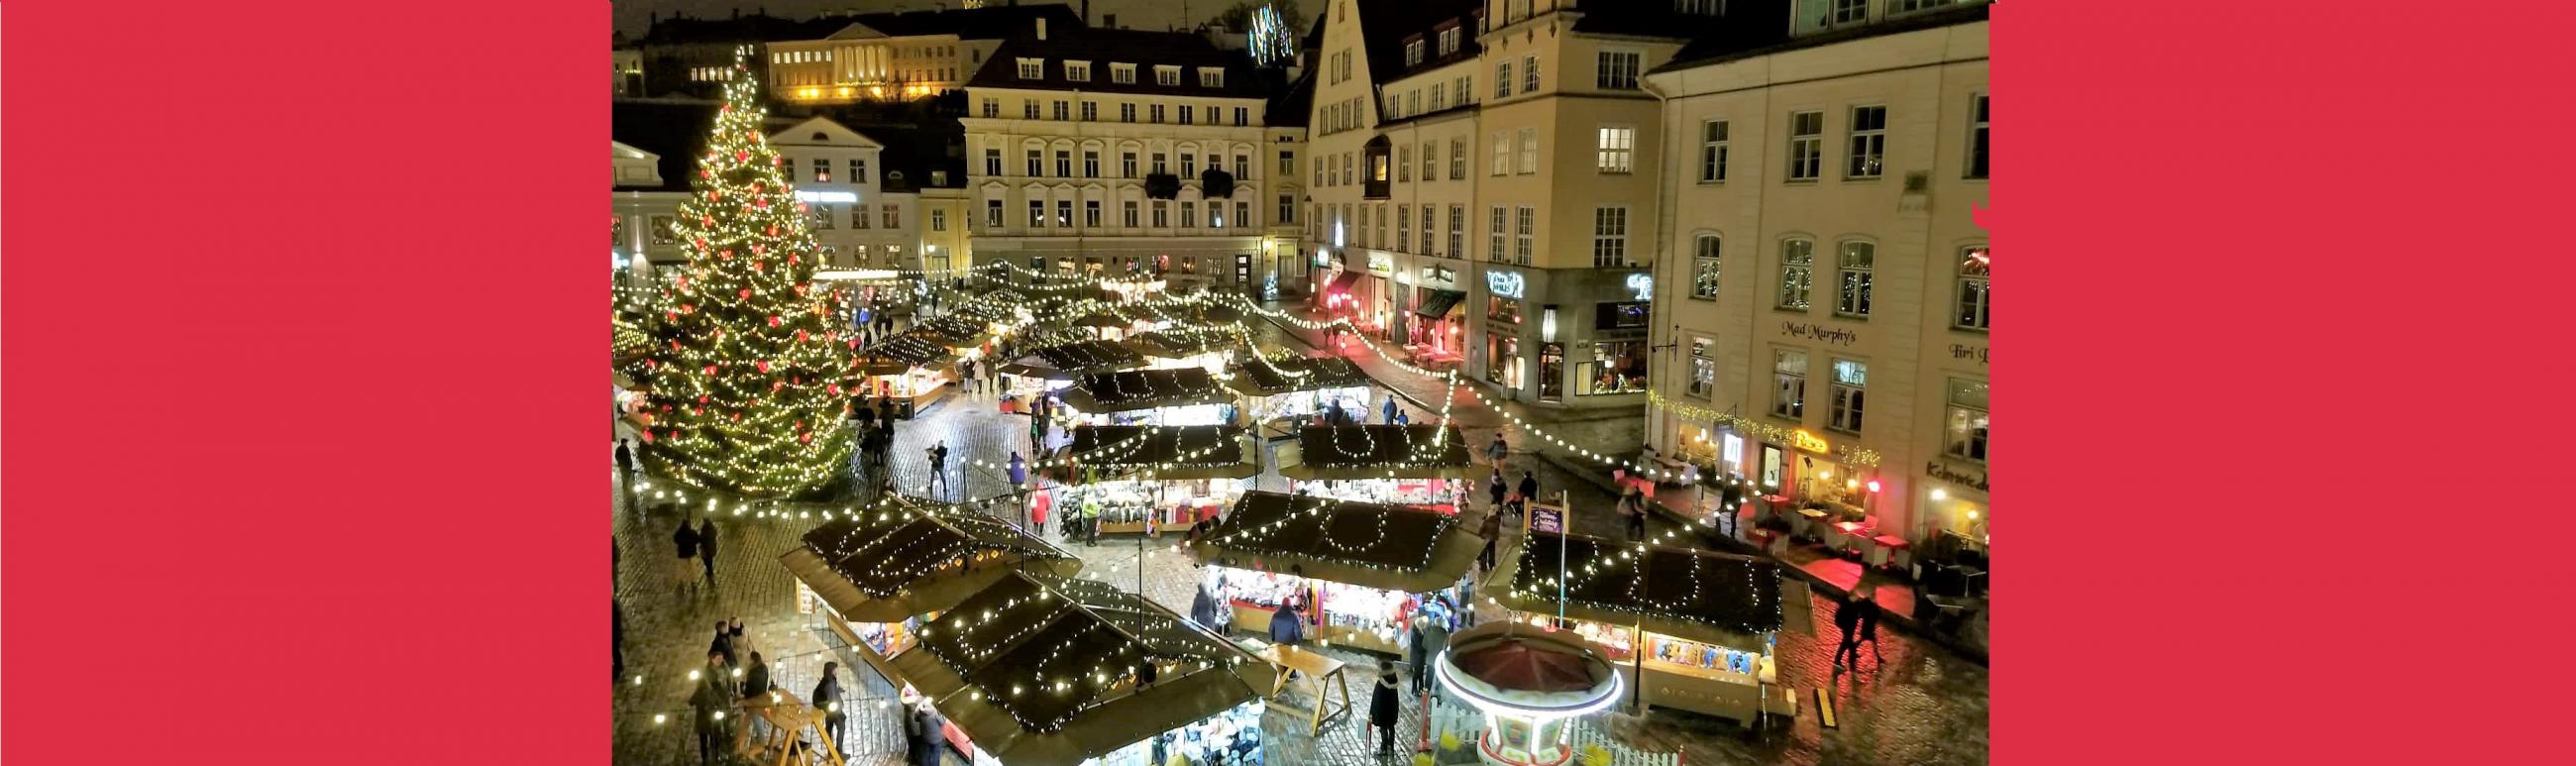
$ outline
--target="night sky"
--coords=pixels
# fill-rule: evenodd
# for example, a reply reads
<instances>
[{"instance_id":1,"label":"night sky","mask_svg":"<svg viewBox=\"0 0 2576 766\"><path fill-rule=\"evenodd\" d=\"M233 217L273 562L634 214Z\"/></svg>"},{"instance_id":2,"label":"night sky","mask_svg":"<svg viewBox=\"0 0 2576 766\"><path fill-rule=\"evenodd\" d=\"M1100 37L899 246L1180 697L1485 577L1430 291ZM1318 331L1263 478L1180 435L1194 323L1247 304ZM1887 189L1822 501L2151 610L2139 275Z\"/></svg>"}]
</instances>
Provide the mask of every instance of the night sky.
<instances>
[{"instance_id":1,"label":"night sky","mask_svg":"<svg viewBox=\"0 0 2576 766\"><path fill-rule=\"evenodd\" d=\"M811 18L827 10L878 12L901 10L926 10L936 7L957 8L962 4L960 0L615 0L613 4L616 28L630 37L641 35L649 26L651 14L671 15L684 12L691 17L724 18L737 10L746 15L766 8L771 15L792 18ZM1099 24L1103 15L1116 14L1119 26L1136 29L1157 29L1183 21L1183 0L1091 0L1092 23ZM1187 0L1187 18L1201 20L1212 18L1234 0ZM1079 0L1059 3L1080 9ZM1008 0L987 0L989 4L1005 4ZM1042 4L1034 0L1021 0L1024 5Z\"/></svg>"}]
</instances>

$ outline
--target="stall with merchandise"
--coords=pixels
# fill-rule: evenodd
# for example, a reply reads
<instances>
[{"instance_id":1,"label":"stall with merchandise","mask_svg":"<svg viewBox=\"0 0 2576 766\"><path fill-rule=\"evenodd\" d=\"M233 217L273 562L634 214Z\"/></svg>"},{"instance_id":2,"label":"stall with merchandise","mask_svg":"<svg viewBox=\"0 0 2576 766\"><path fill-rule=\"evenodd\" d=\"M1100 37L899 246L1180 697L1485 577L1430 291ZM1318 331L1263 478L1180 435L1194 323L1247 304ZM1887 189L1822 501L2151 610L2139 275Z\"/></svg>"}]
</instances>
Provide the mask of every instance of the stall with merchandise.
<instances>
[{"instance_id":1,"label":"stall with merchandise","mask_svg":"<svg viewBox=\"0 0 2576 766\"><path fill-rule=\"evenodd\" d=\"M1122 344L1107 341L1087 340L1074 343L1038 348L1033 354L1047 366L1074 376L1121 371L1146 366L1146 360L1134 350Z\"/></svg>"},{"instance_id":2,"label":"stall with merchandise","mask_svg":"<svg viewBox=\"0 0 2576 766\"><path fill-rule=\"evenodd\" d=\"M1076 487L1068 501L1079 507L1092 501L1101 504L1100 533L1107 534L1182 532L1218 516L1221 509L1233 503L1261 471L1256 450L1246 429L1228 426L1103 426L1074 427L1065 480Z\"/></svg>"},{"instance_id":3,"label":"stall with merchandise","mask_svg":"<svg viewBox=\"0 0 2576 766\"><path fill-rule=\"evenodd\" d=\"M1246 409L1261 414L1260 419L1279 437L1287 437L1326 411L1336 402L1354 415L1366 412L1374 382L1353 360L1338 356L1288 356L1277 358L1249 355L1233 364L1227 386L1246 398Z\"/></svg>"},{"instance_id":4,"label":"stall with merchandise","mask_svg":"<svg viewBox=\"0 0 2576 766\"><path fill-rule=\"evenodd\" d=\"M1297 444L1281 446L1278 458L1283 476L1293 480L1291 488L1348 500L1427 508L1455 514L1460 493L1469 487L1473 471L1464 437L1454 425L1387 425L1311 426L1299 430Z\"/></svg>"},{"instance_id":5,"label":"stall with merchandise","mask_svg":"<svg viewBox=\"0 0 2576 766\"><path fill-rule=\"evenodd\" d=\"M1777 684L1774 659L1777 635L1784 625L1784 590L1777 561L1696 549L1620 542L1585 536L1532 531L1519 548L1502 556L1479 590L1513 612L1513 619L1544 629L1570 629L1608 657L1632 683L1639 714L1651 707L1677 708L1751 723L1766 715L1795 715L1795 697Z\"/></svg>"},{"instance_id":6,"label":"stall with merchandise","mask_svg":"<svg viewBox=\"0 0 2576 766\"><path fill-rule=\"evenodd\" d=\"M1279 605L1292 599L1300 603L1311 626L1308 636L1334 644L1397 654L1403 650L1403 627L1427 594L1445 592L1460 584L1482 547L1482 541L1453 516L1394 506L1348 502L1322 497L1254 491L1245 494L1223 518L1205 527L1190 549L1196 560L1215 569L1216 588L1232 608L1232 626L1251 632L1264 632Z\"/></svg>"},{"instance_id":7,"label":"stall with merchandise","mask_svg":"<svg viewBox=\"0 0 2576 766\"><path fill-rule=\"evenodd\" d=\"M1262 759L1259 688L1268 667L1252 655L1144 598L1098 582L1020 572L995 582L918 631L918 650L898 655L891 664L922 693L943 740L974 764L1081 764L1085 766L1162 766L1177 757L1198 765L1260 764Z\"/></svg>"},{"instance_id":8,"label":"stall with merchandise","mask_svg":"<svg viewBox=\"0 0 2576 766\"><path fill-rule=\"evenodd\" d=\"M1137 370L1079 375L1057 398L1069 412L1074 423L1096 425L1227 425L1233 400L1231 393L1217 385L1212 375L1203 369L1184 368L1167 370Z\"/></svg>"},{"instance_id":9,"label":"stall with merchandise","mask_svg":"<svg viewBox=\"0 0 2576 766\"><path fill-rule=\"evenodd\" d=\"M1201 368L1213 373L1224 370L1241 342L1232 330L1208 328L1173 328L1136 334L1128 342L1131 348L1139 351L1152 369Z\"/></svg>"},{"instance_id":10,"label":"stall with merchandise","mask_svg":"<svg viewBox=\"0 0 2576 766\"><path fill-rule=\"evenodd\" d=\"M798 583L799 612L810 614L852 647L866 664L898 688L904 678L888 664L914 647L921 620L935 616L1018 570L1041 571L1069 577L1080 569L1082 562L1071 554L1004 522L950 505L902 496L871 506L854 517L830 521L804 534L801 546L781 556L781 562Z\"/></svg>"},{"instance_id":11,"label":"stall with merchandise","mask_svg":"<svg viewBox=\"0 0 2576 766\"><path fill-rule=\"evenodd\" d=\"M865 349L857 362L857 384L867 396L895 401L898 416L907 418L947 395L951 366L957 357L945 342L933 339L916 329L897 334Z\"/></svg>"}]
</instances>

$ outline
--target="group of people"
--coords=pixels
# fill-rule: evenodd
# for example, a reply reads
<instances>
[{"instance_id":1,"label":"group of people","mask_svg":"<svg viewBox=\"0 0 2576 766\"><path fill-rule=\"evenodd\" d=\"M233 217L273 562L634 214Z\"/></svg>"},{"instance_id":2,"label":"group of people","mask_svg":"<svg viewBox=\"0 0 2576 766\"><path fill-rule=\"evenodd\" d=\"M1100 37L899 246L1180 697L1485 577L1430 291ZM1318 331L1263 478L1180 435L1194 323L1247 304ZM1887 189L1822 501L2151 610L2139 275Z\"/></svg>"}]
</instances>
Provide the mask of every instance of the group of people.
<instances>
[{"instance_id":1,"label":"group of people","mask_svg":"<svg viewBox=\"0 0 2576 766\"><path fill-rule=\"evenodd\" d=\"M774 686L771 671L761 653L750 648L741 619L715 622L714 635L690 699L701 764L725 763L732 746L727 742L737 725L750 725L749 733L760 738L762 743L797 748L807 745L792 732L782 732L759 716L746 712L769 705ZM838 679L838 662L827 662L810 696L811 705L825 712L823 728L842 755L847 756L847 715L839 709L846 696Z\"/></svg>"},{"instance_id":2,"label":"group of people","mask_svg":"<svg viewBox=\"0 0 2576 766\"><path fill-rule=\"evenodd\" d=\"M716 559L719 538L712 517L700 521L682 520L673 534L677 557L674 572L675 591L684 594L697 587L703 571L703 583L710 589L716 585Z\"/></svg>"},{"instance_id":3,"label":"group of people","mask_svg":"<svg viewBox=\"0 0 2576 766\"><path fill-rule=\"evenodd\" d=\"M895 406L890 398L878 397L871 400L863 395L853 406L851 416L856 422L856 444L855 457L861 470L869 479L874 488L883 491L892 488L891 473L888 469L888 457L894 440Z\"/></svg>"}]
</instances>

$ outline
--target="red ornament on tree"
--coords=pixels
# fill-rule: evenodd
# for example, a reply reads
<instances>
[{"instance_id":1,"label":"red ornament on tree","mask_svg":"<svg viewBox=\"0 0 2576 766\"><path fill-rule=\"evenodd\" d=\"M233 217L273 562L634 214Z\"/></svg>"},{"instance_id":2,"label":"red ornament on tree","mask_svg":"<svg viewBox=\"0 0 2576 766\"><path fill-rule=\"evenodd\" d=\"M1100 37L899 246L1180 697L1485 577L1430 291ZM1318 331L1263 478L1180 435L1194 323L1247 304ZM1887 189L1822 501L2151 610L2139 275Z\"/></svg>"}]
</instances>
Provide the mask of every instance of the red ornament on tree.
<instances>
[{"instance_id":1,"label":"red ornament on tree","mask_svg":"<svg viewBox=\"0 0 2576 766\"><path fill-rule=\"evenodd\" d=\"M842 392L840 387L836 384L832 384L827 387L830 394L834 396L839 396Z\"/></svg>"},{"instance_id":2,"label":"red ornament on tree","mask_svg":"<svg viewBox=\"0 0 2576 766\"><path fill-rule=\"evenodd\" d=\"M717 366L712 364L711 364L704 367L704 373L711 377L717 374Z\"/></svg>"},{"instance_id":3,"label":"red ornament on tree","mask_svg":"<svg viewBox=\"0 0 2576 766\"><path fill-rule=\"evenodd\" d=\"M646 443L652 443L655 437L650 429L646 429L641 432L641 439Z\"/></svg>"},{"instance_id":4,"label":"red ornament on tree","mask_svg":"<svg viewBox=\"0 0 2576 766\"><path fill-rule=\"evenodd\" d=\"M796 334L799 342L807 342L809 338L807 330L799 329ZM776 321L774 317L772 321Z\"/></svg>"},{"instance_id":5,"label":"red ornament on tree","mask_svg":"<svg viewBox=\"0 0 2576 766\"><path fill-rule=\"evenodd\" d=\"M771 236L776 236L778 232L776 225L771 225L766 228L766 235Z\"/></svg>"},{"instance_id":6,"label":"red ornament on tree","mask_svg":"<svg viewBox=\"0 0 2576 766\"><path fill-rule=\"evenodd\" d=\"M738 291L738 296L742 299L749 299L752 291L748 288L743 288Z\"/></svg>"},{"instance_id":7,"label":"red ornament on tree","mask_svg":"<svg viewBox=\"0 0 2576 766\"><path fill-rule=\"evenodd\" d=\"M777 327L781 325L781 321L780 317L774 315L767 318L769 326L773 327ZM801 339L802 331L800 331L800 341Z\"/></svg>"},{"instance_id":8,"label":"red ornament on tree","mask_svg":"<svg viewBox=\"0 0 2576 766\"><path fill-rule=\"evenodd\" d=\"M737 151L737 162L747 162L751 154L747 150Z\"/></svg>"},{"instance_id":9,"label":"red ornament on tree","mask_svg":"<svg viewBox=\"0 0 2576 766\"><path fill-rule=\"evenodd\" d=\"M761 360L756 363L757 368L763 373L767 373L770 369L770 363L766 360Z\"/></svg>"},{"instance_id":10,"label":"red ornament on tree","mask_svg":"<svg viewBox=\"0 0 2576 766\"><path fill-rule=\"evenodd\" d=\"M812 440L812 434L809 432L804 432L799 435L800 442L810 444Z\"/></svg>"}]
</instances>

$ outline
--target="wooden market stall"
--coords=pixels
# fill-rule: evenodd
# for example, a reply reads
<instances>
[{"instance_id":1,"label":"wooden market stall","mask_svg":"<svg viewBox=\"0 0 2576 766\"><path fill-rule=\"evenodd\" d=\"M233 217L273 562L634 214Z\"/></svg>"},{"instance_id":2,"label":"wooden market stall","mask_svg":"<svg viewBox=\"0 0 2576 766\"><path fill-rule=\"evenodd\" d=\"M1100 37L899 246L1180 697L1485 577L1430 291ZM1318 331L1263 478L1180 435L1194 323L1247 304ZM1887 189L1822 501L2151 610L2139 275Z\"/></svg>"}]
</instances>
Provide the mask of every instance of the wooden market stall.
<instances>
[{"instance_id":1,"label":"wooden market stall","mask_svg":"<svg viewBox=\"0 0 2576 766\"><path fill-rule=\"evenodd\" d=\"M1216 372L1225 369L1235 350L1242 345L1234 331L1202 328L1170 328L1135 335L1129 341L1130 346L1141 353L1149 367L1159 369L1194 367Z\"/></svg>"},{"instance_id":2,"label":"wooden market stall","mask_svg":"<svg viewBox=\"0 0 2576 766\"><path fill-rule=\"evenodd\" d=\"M1671 707L1752 723L1763 715L1795 715L1795 696L1777 684L1773 651L1784 619L1782 575L1776 561L1698 549L1622 542L1586 536L1533 531L1516 548L1502 555L1478 591L1514 611L1513 618L1534 625L1568 626L1612 660L1633 684L1639 714L1652 707Z\"/></svg>"},{"instance_id":3,"label":"wooden market stall","mask_svg":"<svg viewBox=\"0 0 2576 766\"><path fill-rule=\"evenodd\" d=\"M1122 344L1107 341L1089 340L1074 343L1038 348L1033 354L1048 367L1076 376L1122 371L1145 366L1146 360L1134 350Z\"/></svg>"},{"instance_id":4,"label":"wooden market stall","mask_svg":"<svg viewBox=\"0 0 2576 766\"><path fill-rule=\"evenodd\" d=\"M1283 477L1302 482L1319 482L1316 492L1348 500L1427 507L1455 514L1457 496L1474 474L1464 437L1457 427L1432 424L1399 425L1309 426L1299 430L1297 444L1280 446L1278 459Z\"/></svg>"},{"instance_id":5,"label":"wooden market stall","mask_svg":"<svg viewBox=\"0 0 2576 766\"><path fill-rule=\"evenodd\" d=\"M1244 492L1250 479L1260 474L1259 452L1246 429L1228 426L1080 426L1072 429L1066 483L1076 484L1070 502L1078 504L1096 500L1102 504L1101 534L1182 532L1212 518Z\"/></svg>"},{"instance_id":6,"label":"wooden market stall","mask_svg":"<svg viewBox=\"0 0 2576 766\"><path fill-rule=\"evenodd\" d=\"M782 563L799 583L800 611L819 615L824 625L856 649L864 661L893 682L901 679L885 662L911 648L921 615L936 615L1016 570L1031 569L1069 576L1082 567L1079 558L1004 522L954 506L901 495L857 517L830 521L804 534L801 546L781 556Z\"/></svg>"},{"instance_id":7,"label":"wooden market stall","mask_svg":"<svg viewBox=\"0 0 2576 766\"><path fill-rule=\"evenodd\" d=\"M857 384L868 396L895 401L897 417L908 418L948 395L950 380L950 365L957 358L946 343L916 328L892 336L866 348L857 360Z\"/></svg>"},{"instance_id":8,"label":"wooden market stall","mask_svg":"<svg viewBox=\"0 0 2576 766\"><path fill-rule=\"evenodd\" d=\"M920 650L898 656L892 663L929 701L943 739L978 764L1099 764L1103 766L1157 766L1175 755L1194 763L1261 763L1260 690L1269 679L1268 664L1149 600L1094 581L1016 572L974 594L919 634Z\"/></svg>"},{"instance_id":9,"label":"wooden market stall","mask_svg":"<svg viewBox=\"0 0 2576 766\"><path fill-rule=\"evenodd\" d=\"M1482 547L1482 541L1455 516L1396 506L1349 502L1322 497L1257 491L1246 493L1223 518L1204 528L1190 551L1200 563L1218 568L1220 591L1232 608L1234 628L1263 632L1281 603L1292 596L1309 605L1310 635L1335 644L1400 654L1403 626L1422 594L1446 590L1460 584Z\"/></svg>"},{"instance_id":10,"label":"wooden market stall","mask_svg":"<svg viewBox=\"0 0 2576 766\"><path fill-rule=\"evenodd\" d=\"M1340 356L1290 356L1276 359L1249 353L1231 365L1232 377L1226 385L1246 398L1245 409L1262 414L1265 438L1289 438L1327 409L1327 402L1341 401L1348 410L1365 413L1374 381L1355 362Z\"/></svg>"},{"instance_id":11,"label":"wooden market stall","mask_svg":"<svg viewBox=\"0 0 2576 766\"><path fill-rule=\"evenodd\" d=\"M1211 374L1200 368L1161 370L1135 370L1077 375L1073 385L1057 395L1078 423L1095 424L1215 425L1227 423L1221 408L1232 404L1234 396L1218 385Z\"/></svg>"}]
</instances>

